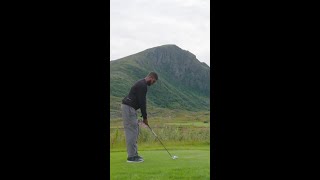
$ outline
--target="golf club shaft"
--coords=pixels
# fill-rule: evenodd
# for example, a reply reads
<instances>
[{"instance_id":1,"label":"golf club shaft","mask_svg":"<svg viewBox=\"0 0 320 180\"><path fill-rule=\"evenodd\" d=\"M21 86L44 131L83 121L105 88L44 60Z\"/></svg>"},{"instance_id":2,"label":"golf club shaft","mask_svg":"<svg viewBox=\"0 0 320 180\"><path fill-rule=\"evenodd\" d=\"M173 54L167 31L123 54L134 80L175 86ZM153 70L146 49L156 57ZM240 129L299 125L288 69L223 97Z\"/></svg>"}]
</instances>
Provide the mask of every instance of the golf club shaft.
<instances>
[{"instance_id":1,"label":"golf club shaft","mask_svg":"<svg viewBox=\"0 0 320 180\"><path fill-rule=\"evenodd\" d=\"M148 126L149 128L155 136L166 150L172 159L172 156L169 152L161 141L158 137L150 127L148 124Z\"/></svg>"}]
</instances>

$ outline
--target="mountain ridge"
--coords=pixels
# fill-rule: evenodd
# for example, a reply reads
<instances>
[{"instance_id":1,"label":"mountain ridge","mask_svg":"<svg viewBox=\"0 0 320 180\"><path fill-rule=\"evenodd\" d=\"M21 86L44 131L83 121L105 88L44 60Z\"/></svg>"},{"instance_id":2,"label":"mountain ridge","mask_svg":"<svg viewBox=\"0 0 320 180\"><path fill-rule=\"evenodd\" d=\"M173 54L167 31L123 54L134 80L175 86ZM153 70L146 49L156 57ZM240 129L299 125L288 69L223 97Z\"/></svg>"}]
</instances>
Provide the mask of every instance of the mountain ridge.
<instances>
[{"instance_id":1,"label":"mountain ridge","mask_svg":"<svg viewBox=\"0 0 320 180\"><path fill-rule=\"evenodd\" d=\"M148 100L148 105L161 108L176 109L182 109L191 111L206 110L210 110L210 67L196 59L196 56L190 52L182 49L176 45L172 44L150 48L140 52L116 60L110 61L110 96L114 97L111 99L123 98L129 91L134 82L145 77L150 71L154 71L159 75L159 79L157 83L149 88L147 96Z\"/></svg>"}]
</instances>

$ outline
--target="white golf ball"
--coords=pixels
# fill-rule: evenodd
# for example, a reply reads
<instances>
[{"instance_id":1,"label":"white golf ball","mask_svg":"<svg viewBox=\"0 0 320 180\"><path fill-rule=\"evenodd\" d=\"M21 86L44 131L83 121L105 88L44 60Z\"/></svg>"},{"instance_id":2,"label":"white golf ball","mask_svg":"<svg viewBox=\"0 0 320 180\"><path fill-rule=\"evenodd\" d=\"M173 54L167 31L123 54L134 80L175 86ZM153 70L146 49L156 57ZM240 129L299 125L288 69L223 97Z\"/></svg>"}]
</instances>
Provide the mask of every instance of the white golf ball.
<instances>
[{"instance_id":1,"label":"white golf ball","mask_svg":"<svg viewBox=\"0 0 320 180\"><path fill-rule=\"evenodd\" d=\"M178 157L177 156L173 156L173 159L177 159Z\"/></svg>"}]
</instances>

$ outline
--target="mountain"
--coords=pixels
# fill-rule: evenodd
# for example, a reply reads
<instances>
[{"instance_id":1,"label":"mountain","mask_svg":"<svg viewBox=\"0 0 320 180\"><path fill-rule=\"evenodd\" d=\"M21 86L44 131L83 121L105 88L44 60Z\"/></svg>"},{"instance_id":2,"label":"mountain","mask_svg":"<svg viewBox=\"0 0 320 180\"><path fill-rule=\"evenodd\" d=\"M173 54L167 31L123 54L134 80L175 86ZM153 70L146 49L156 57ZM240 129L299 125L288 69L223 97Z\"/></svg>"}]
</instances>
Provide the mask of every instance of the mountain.
<instances>
[{"instance_id":1,"label":"mountain","mask_svg":"<svg viewBox=\"0 0 320 180\"><path fill-rule=\"evenodd\" d=\"M159 79L156 84L149 87L147 95L147 107L162 108L174 110L205 111L210 109L210 67L204 63L202 63L197 59L195 55L188 51L182 49L175 45L164 45L144 50L144 51L113 61L110 61L110 107L111 117L119 116L119 108L123 97L127 95L131 87L136 81L145 77L151 70L158 74Z\"/></svg>"}]
</instances>

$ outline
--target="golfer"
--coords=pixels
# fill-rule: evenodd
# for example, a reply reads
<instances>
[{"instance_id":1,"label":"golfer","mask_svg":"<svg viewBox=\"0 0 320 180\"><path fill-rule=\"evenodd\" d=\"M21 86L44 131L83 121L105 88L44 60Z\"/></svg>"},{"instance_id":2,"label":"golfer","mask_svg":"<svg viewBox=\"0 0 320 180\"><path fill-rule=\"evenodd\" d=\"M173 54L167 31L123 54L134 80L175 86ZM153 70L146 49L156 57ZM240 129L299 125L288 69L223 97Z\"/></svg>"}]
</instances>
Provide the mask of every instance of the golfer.
<instances>
[{"instance_id":1,"label":"golfer","mask_svg":"<svg viewBox=\"0 0 320 180\"><path fill-rule=\"evenodd\" d=\"M140 109L143 119L143 123L148 124L146 108L146 94L148 89L147 86L153 85L158 79L158 75L154 72L150 72L145 78L137 81L131 88L129 93L122 101L121 107L122 113L123 122L125 134L127 153L128 157L127 158L127 162L144 162L143 158L138 155L138 150L137 143L139 131L138 119L136 110Z\"/></svg>"}]
</instances>

